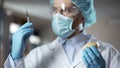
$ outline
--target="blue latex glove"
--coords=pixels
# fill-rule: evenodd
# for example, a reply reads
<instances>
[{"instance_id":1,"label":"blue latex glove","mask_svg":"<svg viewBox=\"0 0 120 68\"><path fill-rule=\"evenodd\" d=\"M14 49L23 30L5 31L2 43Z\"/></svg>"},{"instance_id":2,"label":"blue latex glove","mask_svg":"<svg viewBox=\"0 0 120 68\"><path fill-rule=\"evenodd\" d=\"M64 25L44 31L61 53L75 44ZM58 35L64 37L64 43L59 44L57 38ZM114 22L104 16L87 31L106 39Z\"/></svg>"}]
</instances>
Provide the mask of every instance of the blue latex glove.
<instances>
[{"instance_id":1,"label":"blue latex glove","mask_svg":"<svg viewBox=\"0 0 120 68\"><path fill-rule=\"evenodd\" d=\"M13 33L12 40L12 53L11 54L13 59L17 59L23 56L23 53L25 48L26 42L32 33L33 31L32 27L31 29L32 23L26 22L28 23L26 23L18 29L18 30L14 35Z\"/></svg>"},{"instance_id":2,"label":"blue latex glove","mask_svg":"<svg viewBox=\"0 0 120 68\"><path fill-rule=\"evenodd\" d=\"M103 58L101 54L96 48L96 47L93 46L89 48L88 47L84 50L83 51L83 60L85 64L87 67L88 68L105 68L105 64L106 66L105 61Z\"/></svg>"}]
</instances>

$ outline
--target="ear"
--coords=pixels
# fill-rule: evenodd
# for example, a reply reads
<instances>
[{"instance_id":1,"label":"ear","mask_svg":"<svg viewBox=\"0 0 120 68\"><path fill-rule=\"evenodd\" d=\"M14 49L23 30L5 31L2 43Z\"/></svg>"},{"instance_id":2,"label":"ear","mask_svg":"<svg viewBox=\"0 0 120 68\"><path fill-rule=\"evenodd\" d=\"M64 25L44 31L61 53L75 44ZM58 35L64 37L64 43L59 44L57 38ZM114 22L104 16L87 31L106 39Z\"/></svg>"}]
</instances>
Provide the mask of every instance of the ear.
<instances>
[{"instance_id":1,"label":"ear","mask_svg":"<svg viewBox=\"0 0 120 68\"><path fill-rule=\"evenodd\" d=\"M84 23L84 18L81 14L79 16L79 20L77 20L81 23Z\"/></svg>"},{"instance_id":2,"label":"ear","mask_svg":"<svg viewBox=\"0 0 120 68\"><path fill-rule=\"evenodd\" d=\"M81 22L84 23L84 17L82 15Z\"/></svg>"}]
</instances>

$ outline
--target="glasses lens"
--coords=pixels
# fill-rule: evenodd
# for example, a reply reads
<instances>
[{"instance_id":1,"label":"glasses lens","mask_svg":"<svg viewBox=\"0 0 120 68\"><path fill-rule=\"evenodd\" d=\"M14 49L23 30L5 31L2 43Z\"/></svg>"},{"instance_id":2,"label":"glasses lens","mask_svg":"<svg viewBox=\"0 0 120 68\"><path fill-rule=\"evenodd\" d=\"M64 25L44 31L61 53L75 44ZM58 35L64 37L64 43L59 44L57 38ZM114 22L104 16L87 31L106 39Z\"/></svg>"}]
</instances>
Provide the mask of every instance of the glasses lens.
<instances>
[{"instance_id":1,"label":"glasses lens","mask_svg":"<svg viewBox=\"0 0 120 68\"><path fill-rule=\"evenodd\" d=\"M58 4L60 3L56 4L53 4L51 8L52 15L53 14L59 13L65 16L73 16L78 14L79 12L79 8L75 6L74 5L70 6L63 4Z\"/></svg>"}]
</instances>

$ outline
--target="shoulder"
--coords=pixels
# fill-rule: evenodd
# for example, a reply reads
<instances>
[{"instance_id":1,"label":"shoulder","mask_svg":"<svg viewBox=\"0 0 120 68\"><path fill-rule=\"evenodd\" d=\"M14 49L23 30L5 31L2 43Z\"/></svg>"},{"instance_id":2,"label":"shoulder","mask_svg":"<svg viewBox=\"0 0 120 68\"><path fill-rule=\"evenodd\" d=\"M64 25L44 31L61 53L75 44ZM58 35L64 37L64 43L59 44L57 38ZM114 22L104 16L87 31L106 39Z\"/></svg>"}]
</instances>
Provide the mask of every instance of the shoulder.
<instances>
[{"instance_id":1,"label":"shoulder","mask_svg":"<svg viewBox=\"0 0 120 68\"><path fill-rule=\"evenodd\" d=\"M101 53L103 56L104 57L112 59L117 55L119 55L120 57L120 54L118 50L114 47L115 46L111 44L100 40L95 38L93 35L91 38L92 40L96 40L99 44L99 48L98 49Z\"/></svg>"},{"instance_id":2,"label":"shoulder","mask_svg":"<svg viewBox=\"0 0 120 68\"><path fill-rule=\"evenodd\" d=\"M96 40L99 44L99 50L102 51L106 50L110 50L118 52L118 50L114 47L115 46L107 42L102 41L91 35L90 36L90 41L95 41L96 43Z\"/></svg>"},{"instance_id":3,"label":"shoulder","mask_svg":"<svg viewBox=\"0 0 120 68\"><path fill-rule=\"evenodd\" d=\"M104 51L114 54L116 54L120 52L114 47L115 46L111 44L106 42L102 41L99 40L100 46L100 51Z\"/></svg>"},{"instance_id":4,"label":"shoulder","mask_svg":"<svg viewBox=\"0 0 120 68\"><path fill-rule=\"evenodd\" d=\"M37 47L31 50L29 54L39 55L37 54L41 55L40 54L44 55L50 53L48 52L52 52L50 51L55 48L57 43L57 39L56 39L51 42Z\"/></svg>"},{"instance_id":5,"label":"shoulder","mask_svg":"<svg viewBox=\"0 0 120 68\"><path fill-rule=\"evenodd\" d=\"M115 60L118 60L120 64L120 59L119 61L120 57L120 54L118 50L112 45L111 44L100 40L95 38L94 36L89 37L91 38L91 41L93 41L93 40L98 42L99 44L99 48L98 49L100 53L101 53L107 64L108 64Z\"/></svg>"},{"instance_id":6,"label":"shoulder","mask_svg":"<svg viewBox=\"0 0 120 68\"><path fill-rule=\"evenodd\" d=\"M119 52L112 44L102 41L91 35L90 37L90 41L95 41L96 43L96 40L99 44L99 48L97 49L102 53L106 55L109 54L115 55L120 53Z\"/></svg>"}]
</instances>

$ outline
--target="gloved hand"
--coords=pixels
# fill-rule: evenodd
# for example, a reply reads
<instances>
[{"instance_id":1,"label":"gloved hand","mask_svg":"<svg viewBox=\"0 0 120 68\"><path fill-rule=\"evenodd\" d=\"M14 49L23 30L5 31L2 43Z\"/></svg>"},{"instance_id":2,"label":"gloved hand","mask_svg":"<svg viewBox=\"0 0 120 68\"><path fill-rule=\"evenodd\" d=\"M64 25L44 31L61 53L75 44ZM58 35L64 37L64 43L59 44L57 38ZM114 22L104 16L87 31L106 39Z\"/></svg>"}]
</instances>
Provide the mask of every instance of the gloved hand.
<instances>
[{"instance_id":1,"label":"gloved hand","mask_svg":"<svg viewBox=\"0 0 120 68\"><path fill-rule=\"evenodd\" d=\"M96 48L95 46L91 46L89 49L88 47L84 50L83 51L83 60L85 64L87 67L88 68L105 68L105 64L106 66L105 61L100 53Z\"/></svg>"},{"instance_id":2,"label":"gloved hand","mask_svg":"<svg viewBox=\"0 0 120 68\"><path fill-rule=\"evenodd\" d=\"M26 23L18 29L18 30L14 35L13 33L12 40L12 53L11 54L13 59L17 59L23 56L23 54L25 47L27 39L29 38L33 31L32 27L31 29L32 23L26 22L28 23Z\"/></svg>"}]
</instances>

